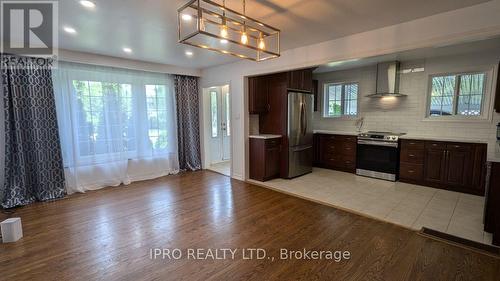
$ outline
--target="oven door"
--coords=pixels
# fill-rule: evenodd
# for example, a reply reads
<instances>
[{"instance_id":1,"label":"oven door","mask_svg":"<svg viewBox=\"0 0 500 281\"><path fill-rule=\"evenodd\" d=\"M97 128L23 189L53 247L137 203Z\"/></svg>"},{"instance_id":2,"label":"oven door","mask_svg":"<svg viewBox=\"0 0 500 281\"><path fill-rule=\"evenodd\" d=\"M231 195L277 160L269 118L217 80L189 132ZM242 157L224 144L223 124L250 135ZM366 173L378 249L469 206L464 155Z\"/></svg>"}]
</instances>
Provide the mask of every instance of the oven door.
<instances>
[{"instance_id":1,"label":"oven door","mask_svg":"<svg viewBox=\"0 0 500 281\"><path fill-rule=\"evenodd\" d=\"M397 180L397 178L399 167L399 146L397 142L372 141L368 140L358 140L357 149L357 174L367 176L389 180L393 181Z\"/></svg>"}]
</instances>

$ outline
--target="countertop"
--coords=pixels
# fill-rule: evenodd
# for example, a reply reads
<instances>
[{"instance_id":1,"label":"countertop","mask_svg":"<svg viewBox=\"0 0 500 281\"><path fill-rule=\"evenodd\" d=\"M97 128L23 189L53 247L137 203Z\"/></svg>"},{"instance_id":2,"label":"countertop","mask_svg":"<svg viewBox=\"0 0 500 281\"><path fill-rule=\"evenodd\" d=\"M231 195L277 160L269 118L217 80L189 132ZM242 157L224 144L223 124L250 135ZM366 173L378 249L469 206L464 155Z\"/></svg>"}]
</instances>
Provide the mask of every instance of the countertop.
<instances>
[{"instance_id":1,"label":"countertop","mask_svg":"<svg viewBox=\"0 0 500 281\"><path fill-rule=\"evenodd\" d=\"M313 133L318 134L328 134L343 135L356 136L360 133L356 132L340 131L321 130L314 130Z\"/></svg>"},{"instance_id":2,"label":"countertop","mask_svg":"<svg viewBox=\"0 0 500 281\"><path fill-rule=\"evenodd\" d=\"M476 143L483 143L487 144L489 142L488 141L477 139L470 139L458 137L457 138L451 137L430 136L425 136L419 135L410 134L401 136L400 135L400 139L405 139L426 140L436 141L455 142Z\"/></svg>"},{"instance_id":3,"label":"countertop","mask_svg":"<svg viewBox=\"0 0 500 281\"><path fill-rule=\"evenodd\" d=\"M265 134L259 134L257 135L249 135L249 138L262 139L270 139L279 138L283 137L281 135Z\"/></svg>"},{"instance_id":4,"label":"countertop","mask_svg":"<svg viewBox=\"0 0 500 281\"><path fill-rule=\"evenodd\" d=\"M487 159L489 162L493 162L500 163L500 153L496 153L487 157L489 158Z\"/></svg>"}]
</instances>

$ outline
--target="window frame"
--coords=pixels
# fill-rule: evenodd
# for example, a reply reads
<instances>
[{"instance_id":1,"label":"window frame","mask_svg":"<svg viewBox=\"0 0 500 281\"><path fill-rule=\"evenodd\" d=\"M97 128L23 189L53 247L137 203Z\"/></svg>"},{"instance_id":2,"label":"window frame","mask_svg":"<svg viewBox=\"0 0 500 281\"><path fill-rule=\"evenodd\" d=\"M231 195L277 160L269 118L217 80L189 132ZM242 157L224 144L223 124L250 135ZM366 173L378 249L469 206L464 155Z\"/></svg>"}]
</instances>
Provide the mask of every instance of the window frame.
<instances>
[{"instance_id":1,"label":"window frame","mask_svg":"<svg viewBox=\"0 0 500 281\"><path fill-rule=\"evenodd\" d=\"M360 85L359 81L325 81L322 88L323 92L322 105L322 118L346 119L351 120L349 119L354 119L358 118L359 114L360 105L359 100L360 102ZM329 96L328 87L332 85L342 85L341 96L341 111L343 112L345 108L345 100L346 102L345 93L345 86L350 84L356 84L357 86L356 111L356 115L348 115L343 113L340 115L328 115L328 108Z\"/></svg>"},{"instance_id":2,"label":"window frame","mask_svg":"<svg viewBox=\"0 0 500 281\"><path fill-rule=\"evenodd\" d=\"M470 71L453 71L429 74L428 77L425 107L424 121L480 121L489 120L491 114L489 108L490 104L491 82L491 76L493 76L491 70L472 70ZM477 74L484 74L483 84L483 88L481 104L481 114L476 116L472 115L463 115L457 114L460 90L461 76L468 75L474 75ZM444 76L455 76L454 95L452 108L453 112L453 115L430 116L432 96L432 82L434 77L442 77Z\"/></svg>"}]
</instances>

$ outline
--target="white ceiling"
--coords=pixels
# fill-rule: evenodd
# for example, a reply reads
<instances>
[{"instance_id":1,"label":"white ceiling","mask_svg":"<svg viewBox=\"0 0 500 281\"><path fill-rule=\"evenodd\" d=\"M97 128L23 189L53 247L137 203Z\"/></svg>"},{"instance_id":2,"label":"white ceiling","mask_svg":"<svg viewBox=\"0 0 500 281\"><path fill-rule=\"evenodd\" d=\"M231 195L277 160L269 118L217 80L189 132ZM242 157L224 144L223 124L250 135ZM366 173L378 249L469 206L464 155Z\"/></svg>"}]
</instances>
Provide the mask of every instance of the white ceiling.
<instances>
[{"instance_id":1,"label":"white ceiling","mask_svg":"<svg viewBox=\"0 0 500 281\"><path fill-rule=\"evenodd\" d=\"M77 0L59 1L59 21L61 28L59 42L60 48L72 50L186 67L201 68L226 63L236 60L229 56L187 46L177 43L177 9L188 0L95 0L96 9L84 9ZM361 32L375 29L489 1L489 0L366 0L281 0L246 0L248 15L282 30L282 51L298 47L321 42ZM237 10L241 10L241 0L225 0L228 7ZM63 26L71 26L77 30L77 34L68 34L62 31ZM121 49L126 46L132 48L133 53L127 54ZM195 54L190 58L184 54L187 49L192 50Z\"/></svg>"}]
</instances>

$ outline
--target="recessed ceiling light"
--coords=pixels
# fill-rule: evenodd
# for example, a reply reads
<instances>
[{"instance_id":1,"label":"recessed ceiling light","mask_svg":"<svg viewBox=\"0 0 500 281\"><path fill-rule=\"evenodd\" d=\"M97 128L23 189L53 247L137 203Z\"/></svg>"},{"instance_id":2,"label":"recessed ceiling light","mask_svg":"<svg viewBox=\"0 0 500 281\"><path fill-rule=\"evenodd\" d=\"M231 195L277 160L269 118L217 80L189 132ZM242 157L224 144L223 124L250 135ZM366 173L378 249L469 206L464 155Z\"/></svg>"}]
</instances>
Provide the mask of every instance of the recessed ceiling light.
<instances>
[{"instance_id":1,"label":"recessed ceiling light","mask_svg":"<svg viewBox=\"0 0 500 281\"><path fill-rule=\"evenodd\" d=\"M69 26L65 26L63 29L64 31L71 34L75 34L76 32L77 31L73 28Z\"/></svg>"},{"instance_id":2,"label":"recessed ceiling light","mask_svg":"<svg viewBox=\"0 0 500 281\"><path fill-rule=\"evenodd\" d=\"M193 56L193 52L191 51L187 51L184 53L188 56Z\"/></svg>"},{"instance_id":3,"label":"recessed ceiling light","mask_svg":"<svg viewBox=\"0 0 500 281\"><path fill-rule=\"evenodd\" d=\"M123 51L127 53L132 53L132 49L127 47L125 47L124 46Z\"/></svg>"},{"instance_id":4,"label":"recessed ceiling light","mask_svg":"<svg viewBox=\"0 0 500 281\"><path fill-rule=\"evenodd\" d=\"M80 3L83 6L87 8L95 8L96 4L94 2L86 0L81 0Z\"/></svg>"},{"instance_id":5,"label":"recessed ceiling light","mask_svg":"<svg viewBox=\"0 0 500 281\"><path fill-rule=\"evenodd\" d=\"M225 39L221 39L220 42L220 43L225 44L229 43L227 42L229 41Z\"/></svg>"},{"instance_id":6,"label":"recessed ceiling light","mask_svg":"<svg viewBox=\"0 0 500 281\"><path fill-rule=\"evenodd\" d=\"M192 16L188 14L182 14L182 19L186 21L190 21L192 18Z\"/></svg>"}]
</instances>

